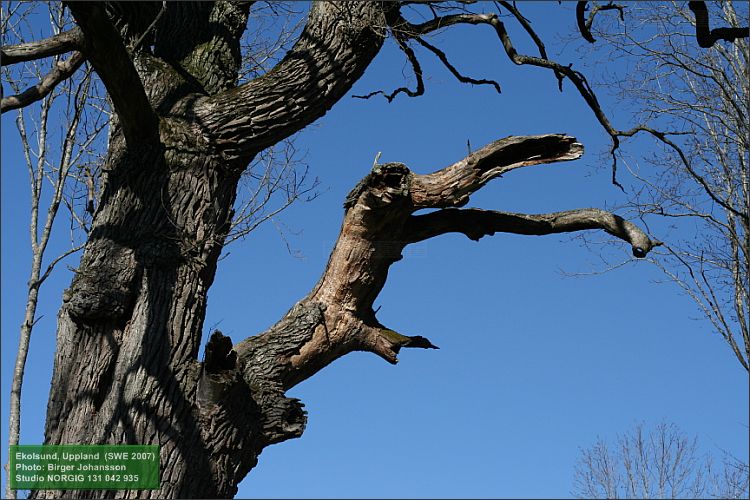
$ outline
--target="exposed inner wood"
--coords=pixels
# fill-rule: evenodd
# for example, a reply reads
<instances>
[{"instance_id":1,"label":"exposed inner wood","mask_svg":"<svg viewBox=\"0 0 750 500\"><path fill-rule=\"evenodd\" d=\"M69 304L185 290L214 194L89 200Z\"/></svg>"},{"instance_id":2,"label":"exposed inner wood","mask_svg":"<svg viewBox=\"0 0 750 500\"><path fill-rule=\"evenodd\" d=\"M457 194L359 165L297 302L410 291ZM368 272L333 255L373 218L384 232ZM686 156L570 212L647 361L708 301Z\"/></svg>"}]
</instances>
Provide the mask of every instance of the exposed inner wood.
<instances>
[{"instance_id":1,"label":"exposed inner wood","mask_svg":"<svg viewBox=\"0 0 750 500\"><path fill-rule=\"evenodd\" d=\"M251 387L259 384L259 380L275 380L279 390L274 396L284 401L283 391L311 376L336 359L354 350L373 352L391 363L396 363L399 350L405 347L436 348L425 337L404 335L384 326L377 320L372 305L385 284L390 266L402 258L402 251L409 244L450 232L460 232L475 240L499 232L536 235L594 229L603 230L631 244L635 256L644 257L658 242L652 240L636 226L611 213L597 209L584 209L548 214L530 215L471 209L446 208L424 215L413 215L418 209L463 206L472 194L492 179L519 167L576 159L582 155L583 148L573 137L556 134L538 136L510 137L493 142L458 162L431 174L417 176L401 163L378 164L351 192L344 203L345 212L341 230L322 277L314 288L276 325L263 334L244 340L235 346L246 381ZM300 428L291 424L295 436Z\"/></svg>"}]
</instances>

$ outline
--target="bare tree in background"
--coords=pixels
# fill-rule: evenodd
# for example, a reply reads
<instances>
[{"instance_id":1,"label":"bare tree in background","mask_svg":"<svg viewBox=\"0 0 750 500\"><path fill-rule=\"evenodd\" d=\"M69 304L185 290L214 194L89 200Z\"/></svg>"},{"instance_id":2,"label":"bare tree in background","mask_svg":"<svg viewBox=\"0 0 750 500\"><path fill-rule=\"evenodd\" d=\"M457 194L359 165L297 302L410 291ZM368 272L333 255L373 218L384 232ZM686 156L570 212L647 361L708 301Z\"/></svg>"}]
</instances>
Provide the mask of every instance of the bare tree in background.
<instances>
[{"instance_id":1,"label":"bare tree in background","mask_svg":"<svg viewBox=\"0 0 750 500\"><path fill-rule=\"evenodd\" d=\"M591 448L582 449L575 469L573 494L578 498L604 498L608 499L631 498L645 499L658 498L714 498L731 499L748 498L748 464L722 452L721 464L717 466L710 454L702 455L699 451L697 437L690 438L674 424L661 423L651 430L646 429L639 423L611 444L599 437Z\"/></svg>"},{"instance_id":2,"label":"bare tree in background","mask_svg":"<svg viewBox=\"0 0 750 500\"><path fill-rule=\"evenodd\" d=\"M632 2L621 5L590 3L587 24L597 43L587 46L609 60L623 60L622 70L611 75L598 75L600 86L616 90L622 108L634 110L635 131L647 134L654 140L652 156L638 159L622 156L633 178L628 207L632 215L645 221L665 239L664 251L650 260L687 294L726 342L742 366L748 370L750 358L750 158L750 117L747 109L750 98L750 46L747 38L737 38L731 43L720 40L696 45L696 15L702 2ZM725 0L711 9L711 26L723 26L718 33L742 33L741 25L748 20L748 3Z\"/></svg>"},{"instance_id":3,"label":"bare tree in background","mask_svg":"<svg viewBox=\"0 0 750 500\"><path fill-rule=\"evenodd\" d=\"M107 148L102 143L108 115L108 107L95 81L93 71L88 67L49 89L40 89L34 84L50 80L44 74L53 75L67 67L75 68L84 61L80 54L64 61L58 54L45 64L35 60L14 67L2 66L3 80L15 95L7 100L3 98L3 111L17 108L16 124L25 161L29 173L31 260L29 279L27 283L25 312L19 335L19 345L11 385L9 404L9 445L18 444L20 434L22 385L32 332L38 319L37 311L40 289L59 263L82 248L90 223L100 165L100 153ZM0 34L4 44L18 40L33 10L33 5L20 3L8 7L15 12L4 12ZM70 240L68 249L49 259L47 251L61 206L67 209L70 219ZM53 36L71 28L60 4L47 4L48 14ZM32 106L23 107L25 97L44 92L43 97ZM17 493L6 484L5 497L14 499ZM50 73L43 67L52 65Z\"/></svg>"}]
</instances>

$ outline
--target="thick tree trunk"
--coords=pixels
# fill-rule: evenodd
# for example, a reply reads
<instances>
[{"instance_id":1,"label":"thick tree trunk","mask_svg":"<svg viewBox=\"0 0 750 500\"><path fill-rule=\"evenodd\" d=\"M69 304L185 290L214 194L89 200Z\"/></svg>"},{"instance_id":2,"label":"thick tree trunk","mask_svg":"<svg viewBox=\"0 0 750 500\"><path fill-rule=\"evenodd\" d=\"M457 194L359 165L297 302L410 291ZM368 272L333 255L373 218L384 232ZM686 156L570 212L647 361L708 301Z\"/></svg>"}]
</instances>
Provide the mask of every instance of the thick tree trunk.
<instances>
[{"instance_id":1,"label":"thick tree trunk","mask_svg":"<svg viewBox=\"0 0 750 500\"><path fill-rule=\"evenodd\" d=\"M384 35L371 27L385 25L380 4L316 4L300 41L272 73L235 89L239 57L239 38L247 22L249 3L170 3L160 18L153 52L136 46L158 11L114 3L104 5L71 3L70 8L85 36L85 53L107 88L119 118L104 169L102 196L82 259L59 313L56 356L45 431L47 444L152 444L161 445L161 486L160 490L98 491L34 491L33 497L211 498L232 497L264 446L301 434L301 430L267 424L276 410L263 405L265 392L276 394L276 388L251 387L239 377L227 392L221 346L209 345L205 365L198 361L207 296L231 220L238 180L244 168L260 150L292 134L324 114L359 78L382 44Z\"/></svg>"},{"instance_id":2,"label":"thick tree trunk","mask_svg":"<svg viewBox=\"0 0 750 500\"><path fill-rule=\"evenodd\" d=\"M197 357L205 313L206 295L214 276L216 263L230 219L238 174L218 167L216 158L195 152L185 155L170 139L168 130L161 139L165 147L155 146L135 153L121 141L112 146L107 164L109 173L100 208L73 284L65 293L59 316L58 344L47 418L46 435L48 444L93 443L134 444L160 444L162 488L159 492L140 491L120 492L126 496L193 497L221 497L234 495L236 483L255 463L252 442L257 432L252 427L256 419L201 413L195 398L200 369ZM236 415L253 415L252 398L237 398Z\"/></svg>"}]
</instances>

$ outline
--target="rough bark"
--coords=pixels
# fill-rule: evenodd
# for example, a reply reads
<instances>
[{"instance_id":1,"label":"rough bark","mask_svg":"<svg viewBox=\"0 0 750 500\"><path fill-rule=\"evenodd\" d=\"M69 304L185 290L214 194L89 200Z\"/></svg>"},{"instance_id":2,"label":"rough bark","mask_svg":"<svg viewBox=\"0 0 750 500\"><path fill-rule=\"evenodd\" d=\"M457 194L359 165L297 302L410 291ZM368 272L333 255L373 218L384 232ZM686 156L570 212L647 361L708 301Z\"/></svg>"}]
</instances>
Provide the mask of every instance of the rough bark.
<instances>
[{"instance_id":1,"label":"rough bark","mask_svg":"<svg viewBox=\"0 0 750 500\"><path fill-rule=\"evenodd\" d=\"M264 445L291 437L286 425L277 431L260 412L287 414L287 409L266 403L275 389L241 380L226 391L219 390L226 374L203 366L197 359L205 314L206 296L229 225L239 175L256 152L321 117L356 81L382 45L383 37L373 26L382 26L383 11L379 4L316 4L298 45L274 72L234 89L238 58L216 56L231 50L227 45L206 51L205 41L214 39L208 28L240 35L245 20L230 2L215 2L204 18L193 18L191 8L175 6L160 19L153 49L128 42L144 34L131 28L127 9L108 4L110 21L99 23L104 10L98 5L70 4L86 39L83 50L108 89L118 115L102 181L102 193L82 259L58 316L57 349L45 431L46 443L136 443L161 445L161 489L154 491L35 491L34 497L214 498L234 496L238 483L255 464ZM168 41L159 46L160 35L178 31L180 23L191 24L193 38L181 40L182 58L177 62ZM233 154L220 139L232 129L231 120L242 121L242 154ZM140 86L127 90L117 76L137 77ZM154 136L149 115L157 117L158 131Z\"/></svg>"}]
</instances>

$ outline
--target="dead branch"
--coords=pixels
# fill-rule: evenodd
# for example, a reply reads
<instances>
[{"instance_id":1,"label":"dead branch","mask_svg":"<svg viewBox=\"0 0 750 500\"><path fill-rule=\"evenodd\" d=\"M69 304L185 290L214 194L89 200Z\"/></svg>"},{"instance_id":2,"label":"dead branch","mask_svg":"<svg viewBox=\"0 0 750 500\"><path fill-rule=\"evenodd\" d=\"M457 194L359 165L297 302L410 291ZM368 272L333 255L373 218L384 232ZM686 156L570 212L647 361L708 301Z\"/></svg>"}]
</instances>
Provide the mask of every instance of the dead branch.
<instances>
[{"instance_id":1,"label":"dead branch","mask_svg":"<svg viewBox=\"0 0 750 500\"><path fill-rule=\"evenodd\" d=\"M472 240L478 241L481 237L499 232L529 235L545 235L586 230L603 230L610 234L631 244L633 255L641 259L654 247L662 244L650 239L640 228L619 216L600 209L589 208L544 214L522 214L474 209L461 209L449 208L423 215L412 216L407 227L407 233L417 242L450 232L462 233Z\"/></svg>"},{"instance_id":2,"label":"dead branch","mask_svg":"<svg viewBox=\"0 0 750 500\"><path fill-rule=\"evenodd\" d=\"M479 189L491 180L515 169L527 166L578 159L583 153L583 146L572 137L561 134L548 134L537 136L514 136L501 139L481 148L455 164L431 174L414 176L411 181L411 201L416 208L437 208L461 206L468 202L470 194Z\"/></svg>"},{"instance_id":3,"label":"dead branch","mask_svg":"<svg viewBox=\"0 0 750 500\"><path fill-rule=\"evenodd\" d=\"M312 291L293 308L279 323L263 334L246 339L235 346L246 383L257 386L259 379L272 380L279 390L272 400L286 408L298 408L294 402L284 399L283 391L308 378L337 358L356 350L370 351L391 363L396 363L400 348L436 348L424 335L405 335L380 324L372 305L385 285L390 266L402 258L402 251L407 245L449 232L461 232L474 239L499 232L538 235L596 229L603 230L630 243L635 256L642 257L659 244L630 222L603 210L584 209L548 214L529 215L472 209L462 210L450 208L424 215L413 216L419 208L456 206L466 202L470 194L501 174L523 166L574 159L581 155L582 147L573 137L557 134L504 138L480 149L462 160L432 174L418 175L401 163L376 164L372 170L347 196L343 224L323 275Z\"/></svg>"}]
</instances>

